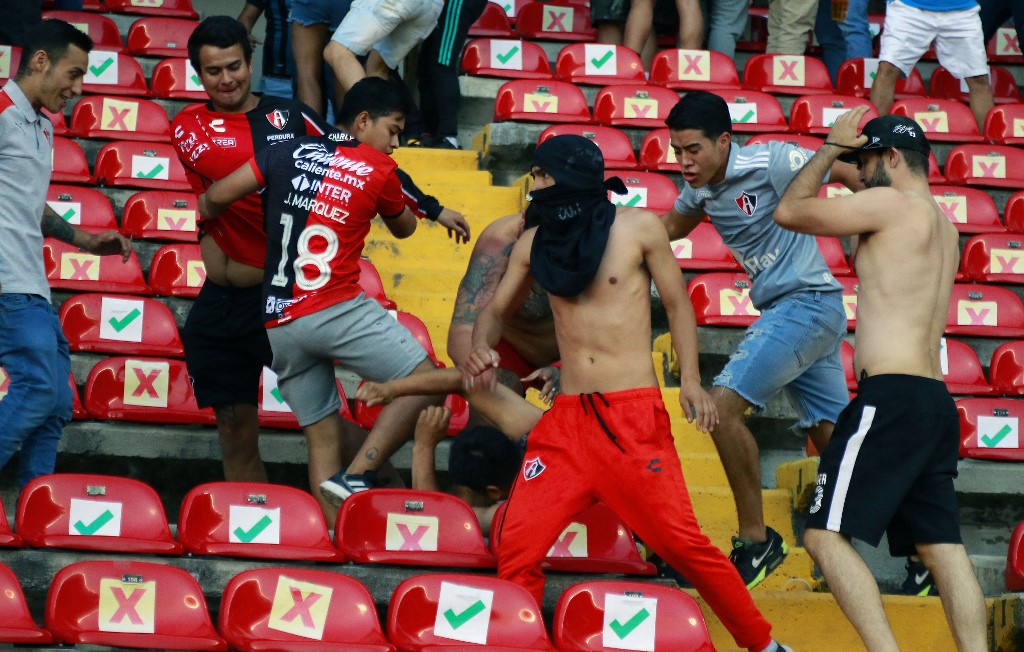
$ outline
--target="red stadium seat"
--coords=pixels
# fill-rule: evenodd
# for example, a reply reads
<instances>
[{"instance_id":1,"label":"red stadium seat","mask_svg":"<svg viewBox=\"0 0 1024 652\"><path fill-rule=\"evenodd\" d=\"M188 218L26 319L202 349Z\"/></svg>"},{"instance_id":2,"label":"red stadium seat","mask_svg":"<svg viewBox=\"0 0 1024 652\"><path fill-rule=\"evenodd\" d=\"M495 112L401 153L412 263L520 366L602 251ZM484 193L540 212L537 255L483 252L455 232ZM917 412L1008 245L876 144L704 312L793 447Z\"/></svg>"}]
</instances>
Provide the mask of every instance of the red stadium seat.
<instances>
[{"instance_id":1,"label":"red stadium seat","mask_svg":"<svg viewBox=\"0 0 1024 652\"><path fill-rule=\"evenodd\" d=\"M1024 401L1002 398L974 398L959 399L956 403L960 419L960 456L968 458L1013 461L1024 461L1024 440L1021 436L1020 423L1024 413Z\"/></svg>"},{"instance_id":2,"label":"red stadium seat","mask_svg":"<svg viewBox=\"0 0 1024 652\"><path fill-rule=\"evenodd\" d=\"M123 95L142 97L148 94L145 77L140 64L130 55L117 51L94 49L89 54L89 61L86 74L83 79L83 92L92 94Z\"/></svg>"},{"instance_id":3,"label":"red stadium seat","mask_svg":"<svg viewBox=\"0 0 1024 652\"><path fill-rule=\"evenodd\" d=\"M119 29L116 23L109 17L95 12L64 10L47 10L42 13L42 19L59 19L71 24L88 35L91 39L95 48L110 51L123 51L124 47Z\"/></svg>"},{"instance_id":4,"label":"red stadium seat","mask_svg":"<svg viewBox=\"0 0 1024 652\"><path fill-rule=\"evenodd\" d=\"M679 589L654 584L623 581L590 581L572 586L563 593L556 608L553 629L555 642L560 650L585 652L618 649L645 650L671 650L675 652L714 652L714 646L701 610L694 599Z\"/></svg>"},{"instance_id":5,"label":"red stadium seat","mask_svg":"<svg viewBox=\"0 0 1024 652\"><path fill-rule=\"evenodd\" d=\"M961 270L968 279L979 282L1020 284L1024 279L1024 237L1019 234L994 233L976 235L970 238L963 248L961 260Z\"/></svg>"},{"instance_id":6,"label":"red stadium seat","mask_svg":"<svg viewBox=\"0 0 1024 652\"><path fill-rule=\"evenodd\" d=\"M991 359L990 371L991 383L994 390L997 394L1016 396L1024 395L1024 341L1012 341L1000 345L994 352Z\"/></svg>"},{"instance_id":7,"label":"red stadium seat","mask_svg":"<svg viewBox=\"0 0 1024 652\"><path fill-rule=\"evenodd\" d=\"M826 264L834 276L848 276L853 275L853 271L848 262L841 243L838 238L833 237L817 236L816 239L819 249Z\"/></svg>"},{"instance_id":8,"label":"red stadium seat","mask_svg":"<svg viewBox=\"0 0 1024 652\"><path fill-rule=\"evenodd\" d=\"M755 54L746 63L744 69L744 87L768 93L788 95L802 95L826 93L830 94L835 92L824 64L820 59L798 55L768 54Z\"/></svg>"},{"instance_id":9,"label":"red stadium seat","mask_svg":"<svg viewBox=\"0 0 1024 652\"><path fill-rule=\"evenodd\" d=\"M994 286L956 283L953 287L945 332L952 335L972 335L986 337L1017 338L1024 337L1024 305L1016 294L1007 289Z\"/></svg>"},{"instance_id":10,"label":"red stadium seat","mask_svg":"<svg viewBox=\"0 0 1024 652\"><path fill-rule=\"evenodd\" d=\"M82 420L88 418L88 415L82 406L77 387L73 375L69 375L68 385L72 393L73 403L72 418L76 420ZM9 376L4 368L0 366L0 402L8 394L11 381ZM5 533L0 528L0 546L9 545L20 545L20 538L15 535L15 539L10 539L5 536L10 534L9 531Z\"/></svg>"},{"instance_id":11,"label":"red stadium seat","mask_svg":"<svg viewBox=\"0 0 1024 652\"><path fill-rule=\"evenodd\" d=\"M90 418L82 403L79 393L77 384L72 373L69 376L69 388L71 389L73 398L73 411L72 418L75 420L84 420Z\"/></svg>"},{"instance_id":12,"label":"red stadium seat","mask_svg":"<svg viewBox=\"0 0 1024 652\"><path fill-rule=\"evenodd\" d=\"M749 19L748 28L747 32L740 37L736 43L736 50L743 51L764 52L766 48L768 31L767 26L767 7L758 7L750 6L747 12Z\"/></svg>"},{"instance_id":13,"label":"red stadium seat","mask_svg":"<svg viewBox=\"0 0 1024 652\"><path fill-rule=\"evenodd\" d=\"M150 486L135 479L104 475L61 473L37 477L29 482L19 496L15 526L28 546L68 548L96 551L165 554L181 554L182 546L172 537L160 498Z\"/></svg>"},{"instance_id":14,"label":"red stadium seat","mask_svg":"<svg viewBox=\"0 0 1024 652\"><path fill-rule=\"evenodd\" d=\"M921 125L929 140L933 142L953 142L958 143L981 142L985 139L980 133L972 112L966 105L954 100L930 98L911 98L896 101L891 108L891 114L906 116L913 119Z\"/></svg>"},{"instance_id":15,"label":"red stadium seat","mask_svg":"<svg viewBox=\"0 0 1024 652\"><path fill-rule=\"evenodd\" d=\"M91 233L96 233L117 228L117 223L110 200L106 195L96 189L55 183L50 185L47 192L47 205L69 223L78 226Z\"/></svg>"},{"instance_id":16,"label":"red stadium seat","mask_svg":"<svg viewBox=\"0 0 1024 652\"><path fill-rule=\"evenodd\" d=\"M164 190L191 191L191 186L187 181L181 164L172 145L163 143L145 142L135 142L120 140L105 144L96 157L96 177L99 182L106 185L120 187L124 186Z\"/></svg>"},{"instance_id":17,"label":"red stadium seat","mask_svg":"<svg viewBox=\"0 0 1024 652\"><path fill-rule=\"evenodd\" d=\"M4 564L0 563L0 642L39 645L52 643L52 637L49 632L38 627L32 617L19 581L12 570Z\"/></svg>"},{"instance_id":18,"label":"red stadium seat","mask_svg":"<svg viewBox=\"0 0 1024 652\"><path fill-rule=\"evenodd\" d=\"M647 133L641 146L639 161L641 167L649 171L674 172L678 174L680 170L678 161L670 144L670 131L667 127L653 130Z\"/></svg>"},{"instance_id":19,"label":"red stadium seat","mask_svg":"<svg viewBox=\"0 0 1024 652\"><path fill-rule=\"evenodd\" d=\"M5 547L19 547L23 544L22 538L11 530L5 511L2 504L0 504L0 546ZM0 402L6 394L7 390L6 388L9 384L9 380L4 369L0 366ZM0 603L0 614L3 614L3 607ZM4 640L0 634L0 641Z\"/></svg>"},{"instance_id":20,"label":"red stadium seat","mask_svg":"<svg viewBox=\"0 0 1024 652\"><path fill-rule=\"evenodd\" d=\"M501 5L495 2L487 2L484 10L480 17L469 27L468 36L475 38L505 38L514 36L513 31L506 14Z\"/></svg>"},{"instance_id":21,"label":"red stadium seat","mask_svg":"<svg viewBox=\"0 0 1024 652\"><path fill-rule=\"evenodd\" d=\"M606 179L616 175L623 181L629 192L625 195L617 195L609 191L609 198L614 204L648 209L663 215L671 209L679 193L674 183L667 176L655 173L613 170L608 170L605 174Z\"/></svg>"},{"instance_id":22,"label":"red stadium seat","mask_svg":"<svg viewBox=\"0 0 1024 652\"><path fill-rule=\"evenodd\" d=\"M192 6L191 0L104 0L106 11L117 13L123 13L162 16L198 19L198 15Z\"/></svg>"},{"instance_id":23,"label":"red stadium seat","mask_svg":"<svg viewBox=\"0 0 1024 652\"><path fill-rule=\"evenodd\" d=\"M183 650L228 650L227 645L214 630L202 591L196 579L185 570L162 564L130 560L84 561L71 564L58 571L51 584L46 604L45 625L60 643Z\"/></svg>"},{"instance_id":24,"label":"red stadium seat","mask_svg":"<svg viewBox=\"0 0 1024 652\"><path fill-rule=\"evenodd\" d=\"M485 546L477 517L469 505L457 497L445 493L400 489L380 489L351 495L341 506L336 522L335 542L346 558L359 563L373 563L470 568L496 568L496 559Z\"/></svg>"},{"instance_id":25,"label":"red stadium seat","mask_svg":"<svg viewBox=\"0 0 1024 652\"><path fill-rule=\"evenodd\" d=\"M66 183L92 185L95 181L90 171L84 152L78 143L68 138L58 136L54 138L54 143L52 155L52 165L51 183Z\"/></svg>"},{"instance_id":26,"label":"red stadium seat","mask_svg":"<svg viewBox=\"0 0 1024 652\"><path fill-rule=\"evenodd\" d=\"M606 86L598 92L594 104L594 117L597 122L604 125L635 127L655 129L663 127L668 114L680 98L676 92L663 87L641 84Z\"/></svg>"},{"instance_id":27,"label":"red stadium seat","mask_svg":"<svg viewBox=\"0 0 1024 652\"><path fill-rule=\"evenodd\" d=\"M166 305L154 299L127 295L80 294L71 297L62 304L60 311L61 325L72 351L82 351L111 353L125 355L141 355L181 357L184 353L174 316Z\"/></svg>"},{"instance_id":28,"label":"red stadium seat","mask_svg":"<svg viewBox=\"0 0 1024 652\"><path fill-rule=\"evenodd\" d=\"M969 102L969 95L965 81L956 79L945 68L940 65L932 72L929 93L930 97L951 99L966 103ZM1014 76L1008 69L998 66L990 66L990 81L992 88L994 104L1017 103L1021 102L1021 97Z\"/></svg>"},{"instance_id":29,"label":"red stadium seat","mask_svg":"<svg viewBox=\"0 0 1024 652\"><path fill-rule=\"evenodd\" d=\"M874 58L857 58L847 60L840 66L837 77L836 87L837 93L857 97L868 98L878 66L879 60ZM894 91L894 98L898 100L916 97L924 97L927 93L923 79L919 71L915 67L908 78L897 80Z\"/></svg>"},{"instance_id":30,"label":"red stadium seat","mask_svg":"<svg viewBox=\"0 0 1024 652\"><path fill-rule=\"evenodd\" d=\"M270 368L264 367L261 375L259 389L258 419L260 426L296 430L300 429L297 419L278 389L277 376ZM338 391L341 402L341 408L340 412L343 418L351 422L356 423L349 409L348 400L340 381L336 381Z\"/></svg>"},{"instance_id":31,"label":"red stadium seat","mask_svg":"<svg viewBox=\"0 0 1024 652\"><path fill-rule=\"evenodd\" d=\"M712 224L708 222L701 222L685 237L671 242L673 253L681 269L690 270L742 271L741 267Z\"/></svg>"},{"instance_id":32,"label":"red stadium seat","mask_svg":"<svg viewBox=\"0 0 1024 652\"><path fill-rule=\"evenodd\" d=\"M847 320L848 330L851 332L855 331L859 286L857 277L852 276L847 276L835 279L843 286L843 294L842 299Z\"/></svg>"},{"instance_id":33,"label":"red stadium seat","mask_svg":"<svg viewBox=\"0 0 1024 652\"><path fill-rule=\"evenodd\" d=\"M573 517L557 538L542 563L544 569L550 571L581 573L616 573L646 575L654 575L657 571L654 565L641 559L632 531L607 505L601 502L597 502ZM490 547L497 554L500 544L501 525L507 503L504 503L495 514L492 522L489 539Z\"/></svg>"},{"instance_id":34,"label":"red stadium seat","mask_svg":"<svg viewBox=\"0 0 1024 652\"><path fill-rule=\"evenodd\" d=\"M558 78L574 84L605 86L619 84L646 84L643 65L638 54L625 46L619 45L595 43L574 43L564 46L557 56L555 71Z\"/></svg>"},{"instance_id":35,"label":"red stadium seat","mask_svg":"<svg viewBox=\"0 0 1024 652\"><path fill-rule=\"evenodd\" d=\"M538 138L538 145L553 137L560 135L576 135L585 137L593 141L600 149L604 158L605 168L609 170L638 170L639 166L634 153L632 144L628 136L620 130L612 127L591 125L559 124L545 128Z\"/></svg>"},{"instance_id":36,"label":"red stadium seat","mask_svg":"<svg viewBox=\"0 0 1024 652\"><path fill-rule=\"evenodd\" d=\"M136 56L169 57L176 57L187 56L187 41L198 24L195 20L157 16L140 18L131 25L127 37L127 48L130 53Z\"/></svg>"},{"instance_id":37,"label":"red stadium seat","mask_svg":"<svg viewBox=\"0 0 1024 652\"><path fill-rule=\"evenodd\" d=\"M205 266L202 260L199 244L180 244L176 243L163 246L155 253L150 265L149 279L153 292L162 296L180 296L193 298L197 296L206 278Z\"/></svg>"},{"instance_id":38,"label":"red stadium seat","mask_svg":"<svg viewBox=\"0 0 1024 652\"><path fill-rule=\"evenodd\" d=\"M933 185L930 189L935 200L946 215L962 234L987 233L1000 233L1006 230L1000 221L998 211L991 196L985 191L975 188L961 186Z\"/></svg>"},{"instance_id":39,"label":"red stadium seat","mask_svg":"<svg viewBox=\"0 0 1024 652\"><path fill-rule=\"evenodd\" d=\"M198 241L197 225L198 215L196 196L189 192L148 190L135 193L126 202L123 213L121 231L124 235L129 237L194 243Z\"/></svg>"},{"instance_id":40,"label":"red stadium seat","mask_svg":"<svg viewBox=\"0 0 1024 652\"><path fill-rule=\"evenodd\" d=\"M984 127L984 137L997 144L1008 145L1019 145L1024 144L1024 103L1012 103L994 106L987 114Z\"/></svg>"},{"instance_id":41,"label":"red stadium seat","mask_svg":"<svg viewBox=\"0 0 1024 652\"><path fill-rule=\"evenodd\" d=\"M343 652L394 652L395 648L384 638L371 593L357 580L342 574L319 569L286 567L282 568L260 568L243 571L230 580L224 590L219 612L218 629L232 649L248 652L271 650L294 652L327 649Z\"/></svg>"},{"instance_id":42,"label":"red stadium seat","mask_svg":"<svg viewBox=\"0 0 1024 652\"><path fill-rule=\"evenodd\" d=\"M777 132L790 131L778 99L770 94L752 90L731 91L721 90L715 92L727 102L731 118L733 131L741 133L752 132Z\"/></svg>"},{"instance_id":43,"label":"red stadium seat","mask_svg":"<svg viewBox=\"0 0 1024 652\"><path fill-rule=\"evenodd\" d=\"M959 340L941 337L940 356L941 368L948 391L952 394L983 395L992 394L994 390L985 377L979 358L971 346Z\"/></svg>"},{"instance_id":44,"label":"red stadium seat","mask_svg":"<svg viewBox=\"0 0 1024 652\"><path fill-rule=\"evenodd\" d=\"M1024 62L1015 27L1005 26L999 27L987 45L987 53L989 62L996 63L1014 63L1019 64Z\"/></svg>"},{"instance_id":45,"label":"red stadium seat","mask_svg":"<svg viewBox=\"0 0 1024 652\"><path fill-rule=\"evenodd\" d=\"M184 361L173 359L111 357L98 362L90 373L86 384L85 405L92 418L140 421L157 423L212 424L216 421L211 408L198 409Z\"/></svg>"},{"instance_id":46,"label":"red stadium seat","mask_svg":"<svg viewBox=\"0 0 1024 652\"><path fill-rule=\"evenodd\" d=\"M388 310L393 310L397 308L396 303L387 297L379 273L370 260L363 257L359 258L359 284L367 298L374 299L383 307Z\"/></svg>"},{"instance_id":47,"label":"red stadium seat","mask_svg":"<svg viewBox=\"0 0 1024 652\"><path fill-rule=\"evenodd\" d=\"M749 295L751 284L746 274L741 273L714 272L696 276L688 283L688 292L696 314L697 323L701 325L749 327L761 313L752 304Z\"/></svg>"},{"instance_id":48,"label":"red stadium seat","mask_svg":"<svg viewBox=\"0 0 1024 652\"><path fill-rule=\"evenodd\" d=\"M142 99L101 96L86 96L77 102L72 114L71 129L80 138L92 138L170 142L170 127L165 110L158 104L149 100Z\"/></svg>"},{"instance_id":49,"label":"red stadium seat","mask_svg":"<svg viewBox=\"0 0 1024 652\"><path fill-rule=\"evenodd\" d=\"M946 157L945 173L949 183L995 187L1005 187L1017 189L1024 186L1024 150L1015 147L983 144L971 145L955 146Z\"/></svg>"},{"instance_id":50,"label":"red stadium seat","mask_svg":"<svg viewBox=\"0 0 1024 652\"><path fill-rule=\"evenodd\" d=\"M540 46L529 41L480 38L470 41L465 47L462 57L462 69L470 75L485 76L513 79L549 79L553 78L546 54Z\"/></svg>"},{"instance_id":51,"label":"red stadium seat","mask_svg":"<svg viewBox=\"0 0 1024 652\"><path fill-rule=\"evenodd\" d=\"M200 485L190 490L183 500L178 520L178 537L188 554L291 560L322 561L343 561L342 556L332 545L323 514L315 499L306 491L287 486L252 482L214 482Z\"/></svg>"},{"instance_id":52,"label":"red stadium seat","mask_svg":"<svg viewBox=\"0 0 1024 652\"><path fill-rule=\"evenodd\" d=\"M519 120L546 122L551 123L562 122L591 123L592 119L586 98L578 87L568 83L555 80L534 81L530 80L513 80L501 85L495 102L494 121Z\"/></svg>"},{"instance_id":53,"label":"red stadium seat","mask_svg":"<svg viewBox=\"0 0 1024 652\"><path fill-rule=\"evenodd\" d=\"M651 83L678 90L691 90L740 89L741 85L735 64L729 57L718 52L706 50L669 49L658 52L652 61L650 76Z\"/></svg>"},{"instance_id":54,"label":"red stadium seat","mask_svg":"<svg viewBox=\"0 0 1024 652\"><path fill-rule=\"evenodd\" d=\"M489 649L501 652L536 650L554 650L547 635L538 605L526 589L509 581L482 575L465 575L445 573L416 576L405 580L397 587L390 601L387 620L387 637L399 650L408 651L446 650L467 652L471 649Z\"/></svg>"},{"instance_id":55,"label":"red stadium seat","mask_svg":"<svg viewBox=\"0 0 1024 652\"><path fill-rule=\"evenodd\" d=\"M929 184L939 184L946 183L947 179L944 173L940 169L934 151L929 153L929 173L928 178ZM947 165L948 163L948 156L947 158Z\"/></svg>"},{"instance_id":56,"label":"red stadium seat","mask_svg":"<svg viewBox=\"0 0 1024 652\"><path fill-rule=\"evenodd\" d=\"M819 94L799 97L793 103L790 115L790 127L793 132L804 134L828 135L835 120L844 113L858 106L866 106L870 109L862 118L859 124L861 129L867 121L879 116L869 100L854 97L831 94Z\"/></svg>"},{"instance_id":57,"label":"red stadium seat","mask_svg":"<svg viewBox=\"0 0 1024 652\"><path fill-rule=\"evenodd\" d=\"M7 81L15 76L20 66L21 48L12 45L4 44L0 46L0 84L5 84Z\"/></svg>"},{"instance_id":58,"label":"red stadium seat","mask_svg":"<svg viewBox=\"0 0 1024 652\"><path fill-rule=\"evenodd\" d=\"M1024 591L1024 520L1014 528L1008 550L1006 571L1005 572L1005 582L1006 586L1009 591L1020 592Z\"/></svg>"},{"instance_id":59,"label":"red stadium seat","mask_svg":"<svg viewBox=\"0 0 1024 652\"><path fill-rule=\"evenodd\" d=\"M86 292L103 292L133 294L152 294L145 281L137 254L132 251L127 262L123 262L119 256L99 256L81 251L79 247L50 238L45 238L43 250L44 263L50 288Z\"/></svg>"},{"instance_id":60,"label":"red stadium seat","mask_svg":"<svg viewBox=\"0 0 1024 652\"><path fill-rule=\"evenodd\" d=\"M202 85L199 77L187 58L168 58L157 63L152 74L152 88L151 95L158 98L179 99L203 102L208 101L209 97Z\"/></svg>"},{"instance_id":61,"label":"red stadium seat","mask_svg":"<svg viewBox=\"0 0 1024 652\"><path fill-rule=\"evenodd\" d=\"M816 152L824 142L824 138L800 134L778 133L754 134L747 139L746 144L750 145L755 144L765 144L771 142L786 142L808 150Z\"/></svg>"},{"instance_id":62,"label":"red stadium seat","mask_svg":"<svg viewBox=\"0 0 1024 652\"><path fill-rule=\"evenodd\" d=\"M592 42L596 37L596 31L590 23L588 7L559 0L560 1L530 3L523 6L516 20L515 31L524 38L540 40Z\"/></svg>"},{"instance_id":63,"label":"red stadium seat","mask_svg":"<svg viewBox=\"0 0 1024 652\"><path fill-rule=\"evenodd\" d=\"M853 346L848 342L844 340L841 344L841 361L844 371L847 388L851 393L857 391L857 380L855 376L854 358L855 350Z\"/></svg>"},{"instance_id":64,"label":"red stadium seat","mask_svg":"<svg viewBox=\"0 0 1024 652\"><path fill-rule=\"evenodd\" d=\"M1016 233L1024 233L1024 191L1018 191L1011 195L1007 201L1004 212L1006 229L1011 232Z\"/></svg>"},{"instance_id":65,"label":"red stadium seat","mask_svg":"<svg viewBox=\"0 0 1024 652\"><path fill-rule=\"evenodd\" d=\"M44 107L41 107L40 112L48 118L49 118L53 127L55 136L69 137L73 136L67 124L63 113L53 113Z\"/></svg>"}]
</instances>

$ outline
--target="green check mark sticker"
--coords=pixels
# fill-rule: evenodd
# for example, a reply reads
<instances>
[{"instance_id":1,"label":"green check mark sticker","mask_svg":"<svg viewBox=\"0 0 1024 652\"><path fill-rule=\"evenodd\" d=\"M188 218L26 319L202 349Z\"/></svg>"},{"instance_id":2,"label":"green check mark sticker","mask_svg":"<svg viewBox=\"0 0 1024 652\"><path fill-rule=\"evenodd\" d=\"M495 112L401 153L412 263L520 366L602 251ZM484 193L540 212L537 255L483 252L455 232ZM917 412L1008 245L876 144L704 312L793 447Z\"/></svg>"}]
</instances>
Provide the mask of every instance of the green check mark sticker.
<instances>
[{"instance_id":1,"label":"green check mark sticker","mask_svg":"<svg viewBox=\"0 0 1024 652\"><path fill-rule=\"evenodd\" d=\"M279 388L275 388L271 391L271 395L280 403L284 403L284 400Z\"/></svg>"},{"instance_id":2,"label":"green check mark sticker","mask_svg":"<svg viewBox=\"0 0 1024 652\"><path fill-rule=\"evenodd\" d=\"M114 63L114 57L109 57L102 63L98 66L89 66L89 69L92 74L97 77L101 75Z\"/></svg>"},{"instance_id":3,"label":"green check mark sticker","mask_svg":"<svg viewBox=\"0 0 1024 652\"><path fill-rule=\"evenodd\" d=\"M478 600L457 615L450 607L443 614L452 629L457 629L466 624L466 623L485 609L484 601Z\"/></svg>"},{"instance_id":4,"label":"green check mark sticker","mask_svg":"<svg viewBox=\"0 0 1024 652\"><path fill-rule=\"evenodd\" d=\"M157 164L153 169L148 172L142 172L141 169L138 173L138 178L148 179L152 179L159 175L164 169L163 164Z\"/></svg>"},{"instance_id":5,"label":"green check mark sticker","mask_svg":"<svg viewBox=\"0 0 1024 652\"><path fill-rule=\"evenodd\" d=\"M747 113L738 119L738 122L742 123L746 123L750 121L755 115L755 111L750 109Z\"/></svg>"},{"instance_id":6,"label":"green check mark sticker","mask_svg":"<svg viewBox=\"0 0 1024 652\"><path fill-rule=\"evenodd\" d=\"M641 610L635 614L626 622L622 623L618 620L612 621L609 625L619 639L624 639L651 615L646 608L641 608Z\"/></svg>"},{"instance_id":7,"label":"green check mark sticker","mask_svg":"<svg viewBox=\"0 0 1024 652\"><path fill-rule=\"evenodd\" d=\"M114 518L114 514L109 510L106 510L90 523L86 524L80 520L74 523L73 526L81 535L92 535Z\"/></svg>"},{"instance_id":8,"label":"green check mark sticker","mask_svg":"<svg viewBox=\"0 0 1024 652\"><path fill-rule=\"evenodd\" d=\"M513 3L504 3L503 6L503 10L504 10L506 14L508 14L512 11L513 7Z\"/></svg>"},{"instance_id":9,"label":"green check mark sticker","mask_svg":"<svg viewBox=\"0 0 1024 652\"><path fill-rule=\"evenodd\" d=\"M628 200L624 205L628 207L632 207L637 205L641 199L641 195L637 194Z\"/></svg>"},{"instance_id":10,"label":"green check mark sticker","mask_svg":"<svg viewBox=\"0 0 1024 652\"><path fill-rule=\"evenodd\" d=\"M514 57L519 50L519 46L513 46L509 51L503 54L498 52L495 56L499 60L502 65L507 65L510 60Z\"/></svg>"},{"instance_id":11,"label":"green check mark sticker","mask_svg":"<svg viewBox=\"0 0 1024 652\"><path fill-rule=\"evenodd\" d=\"M66 221L69 221L75 217L76 213L75 209L67 209L69 210L65 213L60 216Z\"/></svg>"},{"instance_id":12,"label":"green check mark sticker","mask_svg":"<svg viewBox=\"0 0 1024 652\"><path fill-rule=\"evenodd\" d=\"M120 333L137 318L142 314L139 309L135 308L123 317L119 319L113 317L109 319L108 323L113 327L116 332Z\"/></svg>"},{"instance_id":13,"label":"green check mark sticker","mask_svg":"<svg viewBox=\"0 0 1024 652\"><path fill-rule=\"evenodd\" d=\"M998 432L993 435L983 435L980 437L985 446L990 448L995 447L1013 431L1009 425L1004 425Z\"/></svg>"},{"instance_id":14,"label":"green check mark sticker","mask_svg":"<svg viewBox=\"0 0 1024 652\"><path fill-rule=\"evenodd\" d=\"M247 531L241 527L237 527L234 531L235 536L243 543L247 543L251 542L272 524L272 520L269 516L265 515L251 527Z\"/></svg>"},{"instance_id":15,"label":"green check mark sticker","mask_svg":"<svg viewBox=\"0 0 1024 652\"><path fill-rule=\"evenodd\" d=\"M604 55L599 58L592 58L591 63L597 68L601 68L610 60L613 55L613 51L609 49Z\"/></svg>"}]
</instances>

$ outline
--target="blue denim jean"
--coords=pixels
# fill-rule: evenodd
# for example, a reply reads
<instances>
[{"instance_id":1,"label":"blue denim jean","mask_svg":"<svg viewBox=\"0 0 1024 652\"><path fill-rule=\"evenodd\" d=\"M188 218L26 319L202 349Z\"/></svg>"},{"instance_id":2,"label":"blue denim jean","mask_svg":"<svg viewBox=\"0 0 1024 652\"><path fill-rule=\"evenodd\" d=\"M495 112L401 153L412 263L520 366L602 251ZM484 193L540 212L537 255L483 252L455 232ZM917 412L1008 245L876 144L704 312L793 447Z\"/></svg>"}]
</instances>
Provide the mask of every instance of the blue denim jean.
<instances>
[{"instance_id":1,"label":"blue denim jean","mask_svg":"<svg viewBox=\"0 0 1024 652\"><path fill-rule=\"evenodd\" d=\"M709 16L708 23L708 49L722 53L731 59L735 58L736 41L741 37L749 19L748 14L749 0L704 0L702 6L705 16Z\"/></svg>"},{"instance_id":2,"label":"blue denim jean","mask_svg":"<svg viewBox=\"0 0 1024 652\"><path fill-rule=\"evenodd\" d=\"M780 390L784 392L798 415L797 428L805 429L822 421L834 422L849 400L840 354L840 348L847 326L840 292L797 292L784 297L762 311L761 316L748 328L743 341L712 384L733 390L759 410L763 410L770 399Z\"/></svg>"},{"instance_id":3,"label":"blue denim jean","mask_svg":"<svg viewBox=\"0 0 1024 652\"><path fill-rule=\"evenodd\" d=\"M48 300L37 295L11 293L0 295L0 366L4 367L10 380L8 393L0 403L0 469L21 447L18 482L22 487L35 477L53 472L62 428L72 417L72 394L69 386L70 362L68 343L62 332L59 320Z\"/></svg>"},{"instance_id":4,"label":"blue denim jean","mask_svg":"<svg viewBox=\"0 0 1024 652\"><path fill-rule=\"evenodd\" d=\"M823 58L833 83L836 83L839 68L844 61L855 58L869 58L873 56L873 50L869 24L867 16L867 0L848 0L846 18L842 21L833 21L831 15L831 1L821 0L818 6L815 23L815 35L823 50Z\"/></svg>"}]
</instances>

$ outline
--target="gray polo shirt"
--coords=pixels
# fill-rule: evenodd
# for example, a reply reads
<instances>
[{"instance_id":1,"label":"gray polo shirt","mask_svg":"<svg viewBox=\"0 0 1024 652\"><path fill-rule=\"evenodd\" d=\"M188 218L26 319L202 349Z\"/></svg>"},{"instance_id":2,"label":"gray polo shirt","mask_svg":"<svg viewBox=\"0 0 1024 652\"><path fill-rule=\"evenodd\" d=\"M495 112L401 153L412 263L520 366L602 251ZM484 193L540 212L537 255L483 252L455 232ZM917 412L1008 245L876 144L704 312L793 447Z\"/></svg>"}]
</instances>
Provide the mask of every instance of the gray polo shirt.
<instances>
[{"instance_id":1,"label":"gray polo shirt","mask_svg":"<svg viewBox=\"0 0 1024 652\"><path fill-rule=\"evenodd\" d=\"M16 82L12 78L0 91L0 281L3 293L27 293L50 299L50 290L46 277L42 254L43 242L41 219L51 175L54 131L50 120L36 112Z\"/></svg>"}]
</instances>

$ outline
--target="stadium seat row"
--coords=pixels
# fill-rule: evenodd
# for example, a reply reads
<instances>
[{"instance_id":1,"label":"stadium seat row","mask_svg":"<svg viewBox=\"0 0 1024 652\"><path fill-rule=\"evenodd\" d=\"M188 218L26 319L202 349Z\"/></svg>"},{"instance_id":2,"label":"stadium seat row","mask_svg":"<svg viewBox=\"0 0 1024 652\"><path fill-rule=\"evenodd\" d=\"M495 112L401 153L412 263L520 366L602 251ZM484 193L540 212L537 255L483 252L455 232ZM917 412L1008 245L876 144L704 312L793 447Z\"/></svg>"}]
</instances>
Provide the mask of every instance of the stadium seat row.
<instances>
[{"instance_id":1,"label":"stadium seat row","mask_svg":"<svg viewBox=\"0 0 1024 652\"><path fill-rule=\"evenodd\" d=\"M123 52L135 56L166 57L187 57L187 39L199 23L195 20L163 16L156 16L139 18L133 22L125 38L123 38L115 22L109 17L98 13L82 11L50 10L43 13L43 19L58 19L70 23L91 37L95 48L110 52Z\"/></svg>"},{"instance_id":2,"label":"stadium seat row","mask_svg":"<svg viewBox=\"0 0 1024 652\"><path fill-rule=\"evenodd\" d=\"M103 12L161 16L197 19L199 14L193 9L191 0L83 0L83 10L87 12ZM52 9L54 4L53 0L43 0L43 9Z\"/></svg>"}]
</instances>

